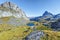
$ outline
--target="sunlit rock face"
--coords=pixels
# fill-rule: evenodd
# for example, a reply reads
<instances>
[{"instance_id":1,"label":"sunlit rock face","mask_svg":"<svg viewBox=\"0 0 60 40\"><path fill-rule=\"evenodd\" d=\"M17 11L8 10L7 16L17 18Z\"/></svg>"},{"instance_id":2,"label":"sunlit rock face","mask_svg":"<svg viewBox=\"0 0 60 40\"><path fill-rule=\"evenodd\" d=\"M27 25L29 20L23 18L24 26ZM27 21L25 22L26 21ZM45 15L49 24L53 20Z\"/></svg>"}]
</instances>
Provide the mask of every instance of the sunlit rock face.
<instances>
[{"instance_id":1,"label":"sunlit rock face","mask_svg":"<svg viewBox=\"0 0 60 40\"><path fill-rule=\"evenodd\" d=\"M40 40L40 38L44 36L44 33L41 31L35 31L31 33L24 39L27 40Z\"/></svg>"},{"instance_id":2,"label":"sunlit rock face","mask_svg":"<svg viewBox=\"0 0 60 40\"><path fill-rule=\"evenodd\" d=\"M10 24L19 25L22 23L23 24L29 21L28 17L24 14L26 13L20 9L17 5L10 2L7 2L0 4L0 25L2 23L6 23ZM9 20L5 22L6 18L7 20L9 17ZM4 20L4 21L3 22L3 20Z\"/></svg>"},{"instance_id":3,"label":"sunlit rock face","mask_svg":"<svg viewBox=\"0 0 60 40\"><path fill-rule=\"evenodd\" d=\"M24 17L22 18L28 19L25 14L24 11L23 11L16 5L10 2L6 2L0 5L0 10L1 16L5 16L3 17L8 16L13 16L19 18Z\"/></svg>"},{"instance_id":4,"label":"sunlit rock face","mask_svg":"<svg viewBox=\"0 0 60 40\"><path fill-rule=\"evenodd\" d=\"M10 8L16 10L17 9L17 5L13 4L9 2L6 2L0 5L7 8Z\"/></svg>"}]
</instances>

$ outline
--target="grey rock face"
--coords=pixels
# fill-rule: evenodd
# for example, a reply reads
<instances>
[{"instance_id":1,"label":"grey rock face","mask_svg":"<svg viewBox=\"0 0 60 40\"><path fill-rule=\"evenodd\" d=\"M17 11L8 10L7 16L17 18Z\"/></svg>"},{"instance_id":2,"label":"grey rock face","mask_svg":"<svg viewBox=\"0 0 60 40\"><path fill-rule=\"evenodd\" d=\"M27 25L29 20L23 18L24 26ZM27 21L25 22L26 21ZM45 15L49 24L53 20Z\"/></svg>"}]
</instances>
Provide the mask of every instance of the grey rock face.
<instances>
[{"instance_id":1,"label":"grey rock face","mask_svg":"<svg viewBox=\"0 0 60 40\"><path fill-rule=\"evenodd\" d=\"M27 40L40 40L40 38L44 36L44 33L41 31L35 31L31 33L24 39Z\"/></svg>"},{"instance_id":2,"label":"grey rock face","mask_svg":"<svg viewBox=\"0 0 60 40\"><path fill-rule=\"evenodd\" d=\"M6 2L0 5L7 8L10 8L16 10L18 8L17 5L13 4L10 2Z\"/></svg>"},{"instance_id":3,"label":"grey rock face","mask_svg":"<svg viewBox=\"0 0 60 40\"><path fill-rule=\"evenodd\" d=\"M29 20L25 14L25 12L21 10L18 6L10 2L4 2L6 3L2 3L0 6L0 17L13 16L17 18L24 18L25 20Z\"/></svg>"}]
</instances>

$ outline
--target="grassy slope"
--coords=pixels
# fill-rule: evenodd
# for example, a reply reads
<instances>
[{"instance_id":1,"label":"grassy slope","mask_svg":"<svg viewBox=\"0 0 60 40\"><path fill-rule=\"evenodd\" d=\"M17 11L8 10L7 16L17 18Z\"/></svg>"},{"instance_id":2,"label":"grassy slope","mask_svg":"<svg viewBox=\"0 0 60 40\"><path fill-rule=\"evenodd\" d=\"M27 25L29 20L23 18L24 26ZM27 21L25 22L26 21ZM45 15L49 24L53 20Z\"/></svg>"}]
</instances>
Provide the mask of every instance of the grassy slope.
<instances>
[{"instance_id":1,"label":"grassy slope","mask_svg":"<svg viewBox=\"0 0 60 40\"><path fill-rule=\"evenodd\" d=\"M25 26L26 27L21 26L23 27L18 26L20 27L16 27L10 26L6 24L2 24L1 26L0 24L0 32L1 30L0 35L0 40L19 40L19 39L23 40L21 39L28 35L31 31L29 27ZM11 29L8 29L9 28Z\"/></svg>"},{"instance_id":2,"label":"grassy slope","mask_svg":"<svg viewBox=\"0 0 60 40\"><path fill-rule=\"evenodd\" d=\"M41 40L60 40L60 32L54 31L47 30L43 30L45 34L44 37L41 38Z\"/></svg>"},{"instance_id":3,"label":"grassy slope","mask_svg":"<svg viewBox=\"0 0 60 40\"><path fill-rule=\"evenodd\" d=\"M0 40L21 40L27 36L32 30L31 31L30 27L26 26L20 26L16 27L12 25L6 24L0 24ZM45 34L44 37L41 38L41 40L60 40L60 31L52 31L52 29L47 27L43 25L42 24L42 23L35 22L36 27L34 27L38 30L40 30L44 31ZM2 20L6 22L7 21L10 19L6 17L7 18L2 18ZM1 19L1 18L0 17L0 19Z\"/></svg>"},{"instance_id":4,"label":"grassy slope","mask_svg":"<svg viewBox=\"0 0 60 40\"><path fill-rule=\"evenodd\" d=\"M50 28L49 28L46 26L42 25L42 23L34 23L39 25L36 25L36 29L38 30L42 30L44 33L45 34L44 37L41 38L41 40L60 40L60 31L54 31Z\"/></svg>"}]
</instances>

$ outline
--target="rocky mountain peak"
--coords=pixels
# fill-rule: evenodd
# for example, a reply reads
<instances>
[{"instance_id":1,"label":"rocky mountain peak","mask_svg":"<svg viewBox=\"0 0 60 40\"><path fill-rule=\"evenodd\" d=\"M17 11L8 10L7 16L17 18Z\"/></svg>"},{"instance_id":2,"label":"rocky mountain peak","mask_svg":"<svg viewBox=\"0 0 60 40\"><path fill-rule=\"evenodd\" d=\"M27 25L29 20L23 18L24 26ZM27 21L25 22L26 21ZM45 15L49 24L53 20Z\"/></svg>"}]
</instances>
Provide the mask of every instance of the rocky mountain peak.
<instances>
[{"instance_id":1,"label":"rocky mountain peak","mask_svg":"<svg viewBox=\"0 0 60 40\"><path fill-rule=\"evenodd\" d=\"M9 2L4 2L6 3L2 3L0 6L12 9L16 10L17 8L18 10L18 6L16 4Z\"/></svg>"},{"instance_id":2,"label":"rocky mountain peak","mask_svg":"<svg viewBox=\"0 0 60 40\"><path fill-rule=\"evenodd\" d=\"M7 17L5 16L9 17L7 16L13 16L17 18L21 18L28 19L26 15L24 14L26 13L15 4L10 2L5 2L1 4L0 5L0 17Z\"/></svg>"},{"instance_id":3,"label":"rocky mountain peak","mask_svg":"<svg viewBox=\"0 0 60 40\"><path fill-rule=\"evenodd\" d=\"M43 15L44 16L52 15L50 16L54 15L53 14L47 11L45 11Z\"/></svg>"}]
</instances>

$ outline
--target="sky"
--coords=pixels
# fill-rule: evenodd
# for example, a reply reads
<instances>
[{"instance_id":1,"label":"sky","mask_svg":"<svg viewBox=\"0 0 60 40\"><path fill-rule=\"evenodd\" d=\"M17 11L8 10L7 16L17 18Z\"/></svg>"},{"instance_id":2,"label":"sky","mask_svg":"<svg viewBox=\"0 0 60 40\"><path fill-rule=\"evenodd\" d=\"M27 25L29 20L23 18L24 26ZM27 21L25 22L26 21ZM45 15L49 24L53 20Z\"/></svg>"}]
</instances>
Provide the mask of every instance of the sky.
<instances>
[{"instance_id":1,"label":"sky","mask_svg":"<svg viewBox=\"0 0 60 40\"><path fill-rule=\"evenodd\" d=\"M8 1L9 3L9 1L16 4L16 6L17 4L19 8L20 8L25 12L26 16L31 17L35 17L43 15L44 12L46 11L50 12L55 15L59 13L60 13L60 0L0 0L0 4L5 2Z\"/></svg>"}]
</instances>

